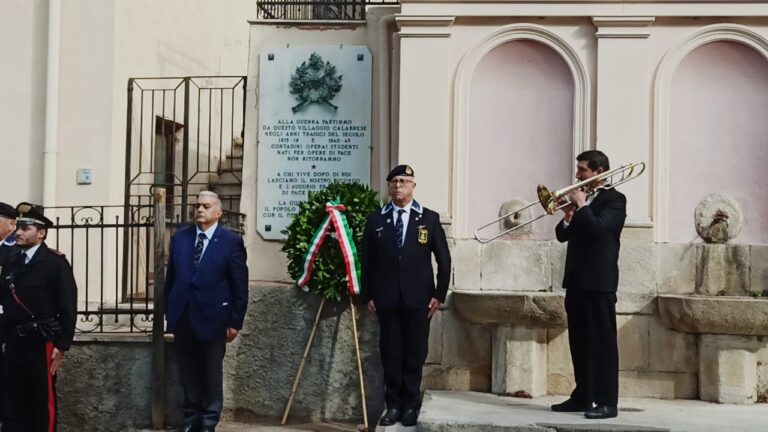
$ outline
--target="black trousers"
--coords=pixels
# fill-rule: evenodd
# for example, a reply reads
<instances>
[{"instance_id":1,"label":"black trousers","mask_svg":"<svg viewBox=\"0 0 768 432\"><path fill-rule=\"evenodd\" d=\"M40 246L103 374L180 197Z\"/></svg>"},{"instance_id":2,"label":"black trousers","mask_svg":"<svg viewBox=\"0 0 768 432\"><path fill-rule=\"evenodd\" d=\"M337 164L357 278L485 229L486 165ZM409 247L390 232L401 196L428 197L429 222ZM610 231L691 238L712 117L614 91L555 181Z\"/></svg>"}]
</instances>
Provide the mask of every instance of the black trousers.
<instances>
[{"instance_id":1,"label":"black trousers","mask_svg":"<svg viewBox=\"0 0 768 432\"><path fill-rule=\"evenodd\" d=\"M384 310L376 310L380 328L380 354L384 372L385 394L385 402L388 409L420 408L420 391L422 375L422 369L428 353L428 342L430 321L427 308L419 309L409 309L403 305L399 308Z\"/></svg>"},{"instance_id":2,"label":"black trousers","mask_svg":"<svg viewBox=\"0 0 768 432\"><path fill-rule=\"evenodd\" d=\"M184 424L208 427L215 427L219 421L223 407L223 359L225 352L226 334L222 333L221 338L213 341L202 341L195 336L191 327L188 313L185 313L181 319L174 335L174 341L184 395L182 410Z\"/></svg>"},{"instance_id":3,"label":"black trousers","mask_svg":"<svg viewBox=\"0 0 768 432\"><path fill-rule=\"evenodd\" d=\"M10 430L21 432L53 432L57 430L57 413L56 376L50 374L51 358L54 346L52 342L46 340L37 333L22 337L12 337L6 343L6 374L11 412L13 423Z\"/></svg>"},{"instance_id":4,"label":"black trousers","mask_svg":"<svg viewBox=\"0 0 768 432\"><path fill-rule=\"evenodd\" d=\"M569 289L566 293L565 300L569 334L569 342L576 386L570 397L575 401L586 404L593 402L597 404L616 406L618 401L618 369L619 363L615 306L617 300L615 293L590 291L581 291Z\"/></svg>"},{"instance_id":5,"label":"black trousers","mask_svg":"<svg viewBox=\"0 0 768 432\"><path fill-rule=\"evenodd\" d=\"M9 386L4 383L8 383L8 378L4 351L0 350L0 422L2 422L2 432L13 432L11 410L11 402L9 396Z\"/></svg>"}]
</instances>

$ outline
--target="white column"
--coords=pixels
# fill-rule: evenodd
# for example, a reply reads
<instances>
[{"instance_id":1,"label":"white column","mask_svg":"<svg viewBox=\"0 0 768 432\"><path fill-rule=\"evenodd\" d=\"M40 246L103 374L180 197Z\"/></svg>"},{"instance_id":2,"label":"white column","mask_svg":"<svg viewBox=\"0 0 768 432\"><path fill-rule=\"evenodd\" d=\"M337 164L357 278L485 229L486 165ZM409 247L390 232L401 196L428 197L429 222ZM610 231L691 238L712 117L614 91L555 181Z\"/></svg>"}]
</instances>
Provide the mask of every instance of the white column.
<instances>
[{"instance_id":1,"label":"white column","mask_svg":"<svg viewBox=\"0 0 768 432\"><path fill-rule=\"evenodd\" d=\"M627 197L627 227L650 227L652 211L651 190L651 119L652 71L648 61L648 28L654 21L654 17L593 17L593 22L597 29L597 77L596 148L609 156L612 168L629 163L644 161L648 168L641 178L627 183L619 188Z\"/></svg>"},{"instance_id":2,"label":"white column","mask_svg":"<svg viewBox=\"0 0 768 432\"><path fill-rule=\"evenodd\" d=\"M417 185L415 195L417 200L444 216L449 216L451 167L450 130L451 83L453 72L451 62L449 38L454 17L442 16L397 16L396 21L399 27L400 48L399 95L399 121L397 159L392 163L407 163L414 167Z\"/></svg>"}]
</instances>

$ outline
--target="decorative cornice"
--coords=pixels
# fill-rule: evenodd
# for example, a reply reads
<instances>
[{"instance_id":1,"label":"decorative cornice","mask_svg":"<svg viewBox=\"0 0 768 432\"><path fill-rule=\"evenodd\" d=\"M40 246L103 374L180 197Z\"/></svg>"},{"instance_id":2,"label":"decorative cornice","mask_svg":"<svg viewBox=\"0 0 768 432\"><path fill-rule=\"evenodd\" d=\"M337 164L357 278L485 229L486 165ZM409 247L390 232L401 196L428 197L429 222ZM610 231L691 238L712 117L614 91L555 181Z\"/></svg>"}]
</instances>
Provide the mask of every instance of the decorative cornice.
<instances>
[{"instance_id":1,"label":"decorative cornice","mask_svg":"<svg viewBox=\"0 0 768 432\"><path fill-rule=\"evenodd\" d=\"M655 21L655 17L641 16L594 16L592 19L594 25L598 27L648 27Z\"/></svg>"},{"instance_id":2,"label":"decorative cornice","mask_svg":"<svg viewBox=\"0 0 768 432\"><path fill-rule=\"evenodd\" d=\"M444 37L450 37L451 33L450 28L455 22L455 16L427 16L405 15L396 15L395 20L398 26L400 37L425 37L429 38Z\"/></svg>"},{"instance_id":3,"label":"decorative cornice","mask_svg":"<svg viewBox=\"0 0 768 432\"><path fill-rule=\"evenodd\" d=\"M593 24L599 29L595 34L595 38L649 38L650 32L647 28L655 22L655 17L639 16L596 16L592 18Z\"/></svg>"}]
</instances>

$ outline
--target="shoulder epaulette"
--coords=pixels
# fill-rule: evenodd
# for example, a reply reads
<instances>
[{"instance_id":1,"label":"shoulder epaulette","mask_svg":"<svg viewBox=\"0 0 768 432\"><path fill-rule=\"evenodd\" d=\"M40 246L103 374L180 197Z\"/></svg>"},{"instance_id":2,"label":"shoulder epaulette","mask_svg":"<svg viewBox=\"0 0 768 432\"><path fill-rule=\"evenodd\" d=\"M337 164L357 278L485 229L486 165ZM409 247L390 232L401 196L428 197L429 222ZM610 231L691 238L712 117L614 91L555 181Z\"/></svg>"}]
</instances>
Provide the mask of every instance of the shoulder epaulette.
<instances>
[{"instance_id":1,"label":"shoulder epaulette","mask_svg":"<svg viewBox=\"0 0 768 432\"><path fill-rule=\"evenodd\" d=\"M65 254L64 253L60 251L55 249L49 248L48 250L52 253L59 256L65 256Z\"/></svg>"}]
</instances>

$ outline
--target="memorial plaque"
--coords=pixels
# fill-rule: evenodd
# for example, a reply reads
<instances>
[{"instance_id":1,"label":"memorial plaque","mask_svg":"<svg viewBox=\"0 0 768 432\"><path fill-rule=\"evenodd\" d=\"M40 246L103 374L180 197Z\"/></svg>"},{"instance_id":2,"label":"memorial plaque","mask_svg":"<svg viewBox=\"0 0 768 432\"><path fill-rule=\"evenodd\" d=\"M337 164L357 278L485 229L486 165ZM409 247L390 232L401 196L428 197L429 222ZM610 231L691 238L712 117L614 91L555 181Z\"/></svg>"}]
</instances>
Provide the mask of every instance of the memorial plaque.
<instances>
[{"instance_id":1,"label":"memorial plaque","mask_svg":"<svg viewBox=\"0 0 768 432\"><path fill-rule=\"evenodd\" d=\"M368 185L370 180L371 134L371 54L365 46L343 46L303 47L265 49L260 53L259 86L259 126L257 198L257 230L266 239L285 239L282 233L298 210L299 204L307 199L308 192L320 190L332 181L356 181Z\"/></svg>"}]
</instances>

